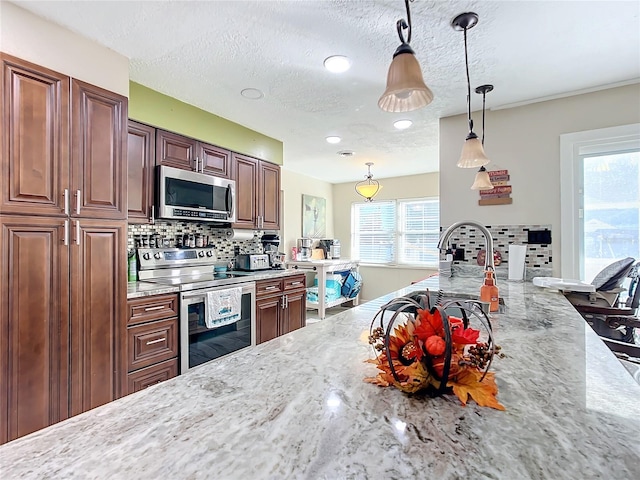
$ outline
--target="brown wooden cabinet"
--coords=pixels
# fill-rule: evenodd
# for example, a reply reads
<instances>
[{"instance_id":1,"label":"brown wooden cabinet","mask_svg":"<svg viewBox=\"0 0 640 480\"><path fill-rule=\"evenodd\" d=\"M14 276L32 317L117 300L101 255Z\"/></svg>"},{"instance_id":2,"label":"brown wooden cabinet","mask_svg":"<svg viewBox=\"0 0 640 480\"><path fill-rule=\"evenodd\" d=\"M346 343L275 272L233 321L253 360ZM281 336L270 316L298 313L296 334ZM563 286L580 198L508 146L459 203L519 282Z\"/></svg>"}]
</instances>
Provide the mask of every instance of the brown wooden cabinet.
<instances>
[{"instance_id":1,"label":"brown wooden cabinet","mask_svg":"<svg viewBox=\"0 0 640 480\"><path fill-rule=\"evenodd\" d=\"M75 217L114 219L127 219L127 171L126 162L127 128L127 98L72 78L71 87L72 106L71 193L73 198L71 215Z\"/></svg>"},{"instance_id":2,"label":"brown wooden cabinet","mask_svg":"<svg viewBox=\"0 0 640 480\"><path fill-rule=\"evenodd\" d=\"M0 443L4 443L69 417L69 390L70 386L69 363L70 348L69 297L69 247L64 245L67 220L59 218L1 215L0 220L0 296Z\"/></svg>"},{"instance_id":3,"label":"brown wooden cabinet","mask_svg":"<svg viewBox=\"0 0 640 480\"><path fill-rule=\"evenodd\" d=\"M195 171L223 178L230 178L231 151L174 133L162 130L157 130L156 139L156 165L164 165L176 168Z\"/></svg>"},{"instance_id":4,"label":"brown wooden cabinet","mask_svg":"<svg viewBox=\"0 0 640 480\"><path fill-rule=\"evenodd\" d=\"M127 104L126 98L8 55L0 54L2 92L0 174L0 249L2 269L0 275L0 443L8 441L119 397L126 379L123 333L127 285L126 274L126 165L125 161Z\"/></svg>"},{"instance_id":5,"label":"brown wooden cabinet","mask_svg":"<svg viewBox=\"0 0 640 480\"><path fill-rule=\"evenodd\" d=\"M244 155L233 153L232 158L232 178L236 180L236 191L237 217L234 228L255 228L269 230L278 230L280 226L280 166Z\"/></svg>"},{"instance_id":6,"label":"brown wooden cabinet","mask_svg":"<svg viewBox=\"0 0 640 480\"><path fill-rule=\"evenodd\" d=\"M0 212L33 215L77 216L112 219L126 219L126 169L123 162L126 139L127 98L5 54L1 54L3 100L2 123L2 199L0 203Z\"/></svg>"},{"instance_id":7,"label":"brown wooden cabinet","mask_svg":"<svg viewBox=\"0 0 640 480\"><path fill-rule=\"evenodd\" d=\"M130 120L128 124L127 155L128 177L128 223L153 223L155 218L154 205L154 176L156 128Z\"/></svg>"},{"instance_id":8,"label":"brown wooden cabinet","mask_svg":"<svg viewBox=\"0 0 640 480\"><path fill-rule=\"evenodd\" d=\"M0 212L8 214L14 213L23 214L65 216L65 193L70 194L69 170L70 78L64 75L5 54L0 53L0 60L2 64L1 81L3 100L0 115L0 191Z\"/></svg>"},{"instance_id":9,"label":"brown wooden cabinet","mask_svg":"<svg viewBox=\"0 0 640 480\"><path fill-rule=\"evenodd\" d=\"M174 377L178 374L178 347L179 343L178 326L178 299L176 294L166 294L132 299L127 302L128 315L127 330L127 391L123 394L129 394L165 380Z\"/></svg>"},{"instance_id":10,"label":"brown wooden cabinet","mask_svg":"<svg viewBox=\"0 0 640 480\"><path fill-rule=\"evenodd\" d=\"M306 325L306 299L305 274L276 279L256 281L256 314L257 344L262 343L302 327Z\"/></svg>"},{"instance_id":11,"label":"brown wooden cabinet","mask_svg":"<svg viewBox=\"0 0 640 480\"><path fill-rule=\"evenodd\" d=\"M70 246L71 312L71 414L75 415L122 397L122 387L127 378L124 364L125 346L123 336L123 320L126 314L126 262L127 222L98 219L72 219Z\"/></svg>"}]
</instances>

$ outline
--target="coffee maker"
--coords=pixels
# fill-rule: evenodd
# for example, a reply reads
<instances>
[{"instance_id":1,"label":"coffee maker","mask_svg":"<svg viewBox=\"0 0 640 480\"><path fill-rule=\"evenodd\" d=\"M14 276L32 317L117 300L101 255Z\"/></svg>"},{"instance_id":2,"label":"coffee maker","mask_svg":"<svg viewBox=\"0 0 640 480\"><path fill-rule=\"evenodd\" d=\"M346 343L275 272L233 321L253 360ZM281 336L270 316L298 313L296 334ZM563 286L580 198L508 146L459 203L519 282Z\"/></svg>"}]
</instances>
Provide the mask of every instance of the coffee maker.
<instances>
[{"instance_id":1,"label":"coffee maker","mask_svg":"<svg viewBox=\"0 0 640 480\"><path fill-rule=\"evenodd\" d=\"M328 259L340 259L340 241L337 239L323 239L319 241L320 247L324 250L325 258Z\"/></svg>"},{"instance_id":2,"label":"coffee maker","mask_svg":"<svg viewBox=\"0 0 640 480\"><path fill-rule=\"evenodd\" d=\"M313 240L310 238L299 238L297 241L297 247L300 254L300 260L305 261L310 260L312 255L312 244Z\"/></svg>"},{"instance_id":3,"label":"coffee maker","mask_svg":"<svg viewBox=\"0 0 640 480\"><path fill-rule=\"evenodd\" d=\"M280 240L279 235L275 234L264 234L261 238L261 242L263 246L264 253L268 255L269 259L269 264L272 269L283 269L284 255L279 250Z\"/></svg>"}]
</instances>

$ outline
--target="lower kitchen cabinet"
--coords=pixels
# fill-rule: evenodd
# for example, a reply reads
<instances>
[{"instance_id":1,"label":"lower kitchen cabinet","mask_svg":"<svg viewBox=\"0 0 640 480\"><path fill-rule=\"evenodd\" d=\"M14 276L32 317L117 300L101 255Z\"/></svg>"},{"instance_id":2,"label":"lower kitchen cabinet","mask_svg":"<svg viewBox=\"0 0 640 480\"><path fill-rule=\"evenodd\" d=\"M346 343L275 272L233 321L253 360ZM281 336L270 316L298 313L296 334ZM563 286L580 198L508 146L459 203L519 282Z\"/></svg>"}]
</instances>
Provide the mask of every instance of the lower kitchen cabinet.
<instances>
[{"instance_id":1,"label":"lower kitchen cabinet","mask_svg":"<svg viewBox=\"0 0 640 480\"><path fill-rule=\"evenodd\" d=\"M260 281L256 282L256 314L257 344L262 343L305 326L306 322L306 298L305 275L298 275L283 278Z\"/></svg>"},{"instance_id":2,"label":"lower kitchen cabinet","mask_svg":"<svg viewBox=\"0 0 640 480\"><path fill-rule=\"evenodd\" d=\"M0 276L0 443L4 443L118 398L126 377L121 326L124 320L126 295L126 222L89 219L73 219L3 215L0 221L0 254L3 267Z\"/></svg>"},{"instance_id":3,"label":"lower kitchen cabinet","mask_svg":"<svg viewBox=\"0 0 640 480\"><path fill-rule=\"evenodd\" d=\"M127 302L128 315L127 328L127 390L125 394L136 392L149 386L174 377L178 375L178 358L179 348L178 299L176 294L165 294L132 299Z\"/></svg>"}]
</instances>

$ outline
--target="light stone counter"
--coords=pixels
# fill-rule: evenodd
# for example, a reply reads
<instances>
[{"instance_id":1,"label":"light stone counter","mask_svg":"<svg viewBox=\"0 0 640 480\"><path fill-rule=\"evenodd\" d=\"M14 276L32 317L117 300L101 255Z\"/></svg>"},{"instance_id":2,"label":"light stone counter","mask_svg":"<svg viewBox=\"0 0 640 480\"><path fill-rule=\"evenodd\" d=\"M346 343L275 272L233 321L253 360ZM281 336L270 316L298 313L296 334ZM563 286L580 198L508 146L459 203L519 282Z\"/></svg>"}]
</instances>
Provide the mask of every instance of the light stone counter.
<instances>
[{"instance_id":1,"label":"light stone counter","mask_svg":"<svg viewBox=\"0 0 640 480\"><path fill-rule=\"evenodd\" d=\"M494 361L500 401L506 408L505 412L479 407L472 402L463 408L455 397L428 398L412 397L392 388L384 389L361 381L377 372L374 366L363 361L373 356L365 336L371 319L383 302L426 285L438 287L435 277L268 342L190 371L185 374L0 447L0 476L3 480L32 478L131 479L470 479L640 479L640 386L560 294L525 283L499 282L501 296L505 297L506 313L493 315L496 339L508 357ZM440 280L444 291L475 294L479 290L481 279L454 278Z\"/></svg>"}]
</instances>

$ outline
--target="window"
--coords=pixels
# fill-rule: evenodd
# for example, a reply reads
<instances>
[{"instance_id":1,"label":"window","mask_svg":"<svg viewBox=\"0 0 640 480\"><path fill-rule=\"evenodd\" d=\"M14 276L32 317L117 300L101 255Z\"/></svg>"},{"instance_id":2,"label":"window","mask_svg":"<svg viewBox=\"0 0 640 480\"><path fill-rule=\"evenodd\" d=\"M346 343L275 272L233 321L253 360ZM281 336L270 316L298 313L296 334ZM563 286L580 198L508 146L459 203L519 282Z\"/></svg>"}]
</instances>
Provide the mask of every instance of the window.
<instances>
[{"instance_id":1,"label":"window","mask_svg":"<svg viewBox=\"0 0 640 480\"><path fill-rule=\"evenodd\" d=\"M367 264L418 266L426 266L433 267L438 265L439 255L437 248L440 233L439 222L439 197L430 198L382 201L367 203L355 203L352 207L352 239L351 250L354 257Z\"/></svg>"}]
</instances>

